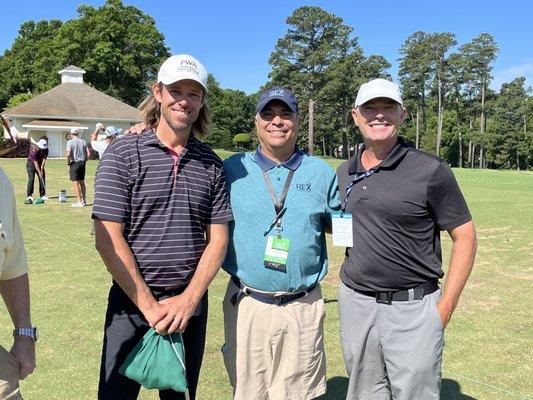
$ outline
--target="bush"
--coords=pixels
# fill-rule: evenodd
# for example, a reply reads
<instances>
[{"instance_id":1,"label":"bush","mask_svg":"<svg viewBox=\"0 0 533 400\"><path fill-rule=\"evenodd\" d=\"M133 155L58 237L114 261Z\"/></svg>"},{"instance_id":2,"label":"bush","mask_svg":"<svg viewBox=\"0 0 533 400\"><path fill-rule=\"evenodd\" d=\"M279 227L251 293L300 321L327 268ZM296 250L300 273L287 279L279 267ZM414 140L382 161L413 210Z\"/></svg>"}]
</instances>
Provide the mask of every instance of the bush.
<instances>
[{"instance_id":1,"label":"bush","mask_svg":"<svg viewBox=\"0 0 533 400\"><path fill-rule=\"evenodd\" d=\"M249 134L244 133L240 133L240 134L235 135L232 140L234 145L239 148L247 148L251 142L251 138Z\"/></svg>"},{"instance_id":2,"label":"bush","mask_svg":"<svg viewBox=\"0 0 533 400\"><path fill-rule=\"evenodd\" d=\"M10 139L2 142L2 144L0 147L0 157L7 158L27 158L29 154L30 148L30 139L18 139L16 144Z\"/></svg>"}]
</instances>

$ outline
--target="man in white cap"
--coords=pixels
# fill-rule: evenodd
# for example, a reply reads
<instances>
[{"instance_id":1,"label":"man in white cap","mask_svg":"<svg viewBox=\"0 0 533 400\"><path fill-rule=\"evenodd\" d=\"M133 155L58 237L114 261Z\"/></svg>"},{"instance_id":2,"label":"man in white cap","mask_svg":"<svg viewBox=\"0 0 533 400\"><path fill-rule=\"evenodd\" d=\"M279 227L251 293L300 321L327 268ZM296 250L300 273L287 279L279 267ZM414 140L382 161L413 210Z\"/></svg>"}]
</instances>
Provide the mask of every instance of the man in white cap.
<instances>
[{"instance_id":1,"label":"man in white cap","mask_svg":"<svg viewBox=\"0 0 533 400\"><path fill-rule=\"evenodd\" d=\"M122 131L122 129L113 125L106 127L102 123L97 123L95 129L91 135L90 140L90 144L93 150L98 152L100 159L103 155L103 154L109 145ZM104 130L104 140L98 140L98 136L100 131Z\"/></svg>"},{"instance_id":2,"label":"man in white cap","mask_svg":"<svg viewBox=\"0 0 533 400\"><path fill-rule=\"evenodd\" d=\"M233 219L220 158L196 137L206 135L210 117L207 103L207 71L199 61L190 55L183 54L170 57L160 67L157 83L151 85L151 94L141 103L141 111L150 130L142 135L127 135L112 142L103 155L96 175L93 214L96 231L96 246L113 279L107 310L98 399L137 399L140 385L117 372L128 354L151 326L161 334L183 332L186 359L185 363L190 397L194 399L205 345L207 314L207 288L219 269L225 255L228 239L228 222ZM160 399L184 399L184 394L169 389L160 391Z\"/></svg>"},{"instance_id":3,"label":"man in white cap","mask_svg":"<svg viewBox=\"0 0 533 400\"><path fill-rule=\"evenodd\" d=\"M27 191L27 197L24 204L33 204L33 196L35 175L37 175L39 180L39 195L42 200L47 200L46 194L45 173L45 165L49 153L47 140L41 138L30 150L27 160L26 167L28 176Z\"/></svg>"},{"instance_id":4,"label":"man in white cap","mask_svg":"<svg viewBox=\"0 0 533 400\"><path fill-rule=\"evenodd\" d=\"M0 292L15 328L13 332L14 340L10 351L0 346L0 399L13 400L22 399L19 387L19 379L25 379L35 369L35 342L37 338L37 329L32 326L30 310L30 292L28 274L28 263L22 234L17 214L13 187L4 170L0 167Z\"/></svg>"},{"instance_id":5,"label":"man in white cap","mask_svg":"<svg viewBox=\"0 0 533 400\"><path fill-rule=\"evenodd\" d=\"M475 230L468 208L449 166L441 159L410 147L396 133L406 114L399 87L390 81L376 78L360 87L352 114L364 140L355 155L339 167L337 172L342 202L342 219L352 225L345 236L346 256L341 269L341 285L339 291L339 304L341 340L346 367L350 377L347 399L439 399L444 332L472 268L476 250ZM438 280L443 277L440 236L442 230L447 230L453 242L448 275L441 294Z\"/></svg>"},{"instance_id":6,"label":"man in white cap","mask_svg":"<svg viewBox=\"0 0 533 400\"><path fill-rule=\"evenodd\" d=\"M86 170L86 162L90 155L86 141L80 138L79 139L80 132L77 128L72 128L69 133L71 138L67 143L66 153L67 163L69 167L69 171L70 179L73 183L73 188L77 198L77 201L70 206L74 207L84 207L86 204L86 186L84 181Z\"/></svg>"}]
</instances>

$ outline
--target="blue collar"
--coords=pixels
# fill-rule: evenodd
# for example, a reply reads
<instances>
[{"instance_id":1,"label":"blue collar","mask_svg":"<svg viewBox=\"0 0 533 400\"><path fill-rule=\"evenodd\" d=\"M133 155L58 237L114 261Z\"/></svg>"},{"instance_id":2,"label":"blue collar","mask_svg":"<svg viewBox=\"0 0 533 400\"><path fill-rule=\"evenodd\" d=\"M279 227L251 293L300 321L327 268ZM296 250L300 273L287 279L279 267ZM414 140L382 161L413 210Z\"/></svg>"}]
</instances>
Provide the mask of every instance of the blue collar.
<instances>
[{"instance_id":1,"label":"blue collar","mask_svg":"<svg viewBox=\"0 0 533 400\"><path fill-rule=\"evenodd\" d=\"M267 171L279 165L274 161L269 158L262 153L259 145L253 155L254 161L258 164L263 171ZM281 163L280 164L286 168L295 171L299 167L303 159L304 153L296 145L294 151L294 152L289 159L286 160Z\"/></svg>"}]
</instances>

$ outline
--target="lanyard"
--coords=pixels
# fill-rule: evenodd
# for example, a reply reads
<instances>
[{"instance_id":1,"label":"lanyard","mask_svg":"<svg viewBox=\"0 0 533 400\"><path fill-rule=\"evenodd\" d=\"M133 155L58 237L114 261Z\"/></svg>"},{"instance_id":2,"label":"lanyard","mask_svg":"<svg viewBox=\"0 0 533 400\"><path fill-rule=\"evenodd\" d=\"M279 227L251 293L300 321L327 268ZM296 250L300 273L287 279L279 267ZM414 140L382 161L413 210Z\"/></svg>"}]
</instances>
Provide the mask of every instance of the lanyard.
<instances>
[{"instance_id":1,"label":"lanyard","mask_svg":"<svg viewBox=\"0 0 533 400\"><path fill-rule=\"evenodd\" d=\"M362 173L361 173L355 176L352 181L347 184L346 187L346 196L342 204L342 214L345 211L348 200L349 195L351 192L356 183L357 183L379 171L378 169L371 169L366 172Z\"/></svg>"},{"instance_id":2,"label":"lanyard","mask_svg":"<svg viewBox=\"0 0 533 400\"><path fill-rule=\"evenodd\" d=\"M284 184L281 195L279 199L276 195L269 175L267 171L262 171L266 186L269 193L275 209L276 215L274 219L267 230L263 233L266 237L275 225L276 227L277 236L281 236L282 227L281 223L283 214L285 213L286 209L284 206L285 201L294 172L294 170L290 170Z\"/></svg>"}]
</instances>

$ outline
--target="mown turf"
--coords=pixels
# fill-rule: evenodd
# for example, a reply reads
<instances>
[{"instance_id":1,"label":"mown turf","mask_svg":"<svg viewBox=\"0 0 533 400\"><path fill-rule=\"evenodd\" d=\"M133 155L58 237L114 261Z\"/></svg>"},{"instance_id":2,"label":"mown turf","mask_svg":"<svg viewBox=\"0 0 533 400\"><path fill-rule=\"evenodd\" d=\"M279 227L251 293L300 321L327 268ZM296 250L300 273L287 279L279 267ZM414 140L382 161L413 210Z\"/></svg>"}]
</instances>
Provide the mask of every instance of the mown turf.
<instances>
[{"instance_id":1,"label":"mown turf","mask_svg":"<svg viewBox=\"0 0 533 400\"><path fill-rule=\"evenodd\" d=\"M446 333L446 343L443 368L443 399L527 399L533 397L532 373L533 313L533 174L528 172L454 170L471 209L478 231L479 248L474 271ZM25 160L0 159L0 163L14 183L31 271L32 307L34 323L40 328L41 337L37 345L38 369L22 385L26 400L71 399L94 399L97 385L104 313L110 278L94 248L93 237L89 235L91 208L75 209L54 199L42 205L24 206L26 178ZM207 343L198 398L202 400L231 399L231 392L220 354L223 337L221 302L228 276L222 271L210 288L210 312ZM331 263L330 271L323 285L327 311L325 334L328 363L328 393L323 399L333 400L342 399L347 383L338 336L337 296L338 272L344 254L340 249L329 246ZM49 160L47 168L48 194L56 197L59 189L67 189L72 196L65 160ZM6 309L0 304L0 342L6 346L11 342L11 328ZM87 172L88 198L92 200L92 184L97 162L90 161ZM158 399L156 392L142 391L139 399ZM444 239L444 252L447 260L451 241ZM328 160L335 167L340 163L336 160ZM221 152L225 158L230 152Z\"/></svg>"}]
</instances>

